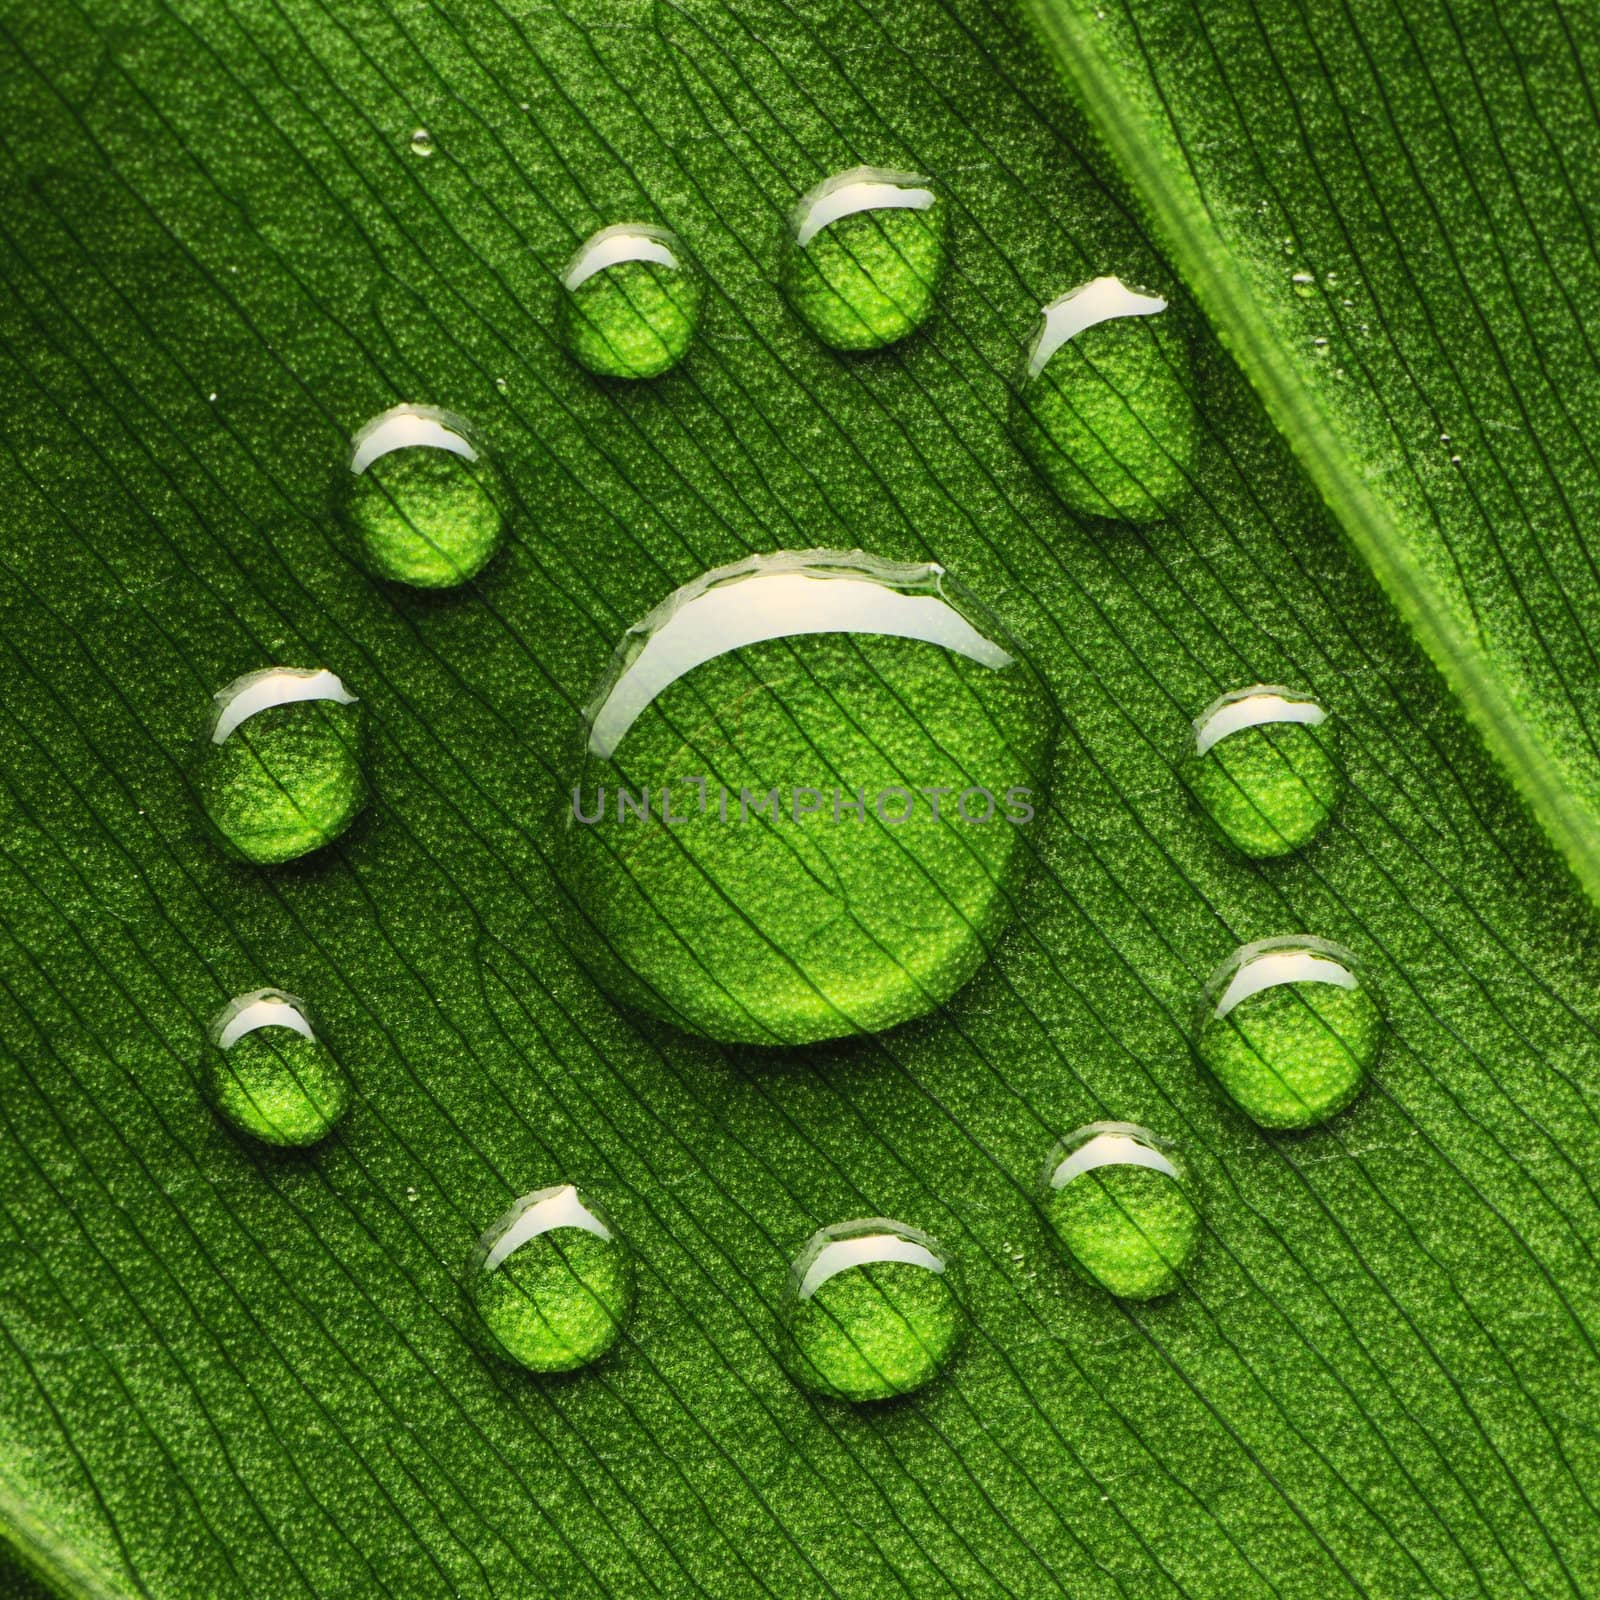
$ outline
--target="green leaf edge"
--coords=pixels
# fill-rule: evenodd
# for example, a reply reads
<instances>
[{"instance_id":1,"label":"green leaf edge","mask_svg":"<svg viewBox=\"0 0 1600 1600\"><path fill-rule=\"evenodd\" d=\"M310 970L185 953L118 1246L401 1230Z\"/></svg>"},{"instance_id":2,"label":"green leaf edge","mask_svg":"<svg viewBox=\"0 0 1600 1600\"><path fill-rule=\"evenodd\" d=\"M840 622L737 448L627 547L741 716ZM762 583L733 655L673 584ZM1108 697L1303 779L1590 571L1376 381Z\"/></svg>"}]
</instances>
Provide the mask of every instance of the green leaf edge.
<instances>
[{"instance_id":1,"label":"green leaf edge","mask_svg":"<svg viewBox=\"0 0 1600 1600\"><path fill-rule=\"evenodd\" d=\"M84 1600L117 1600L118 1593L101 1573L86 1564L4 1479L0 1478L0 1581L0 1592L10 1593L6 1586L16 1572L36 1582L48 1594L71 1594Z\"/></svg>"},{"instance_id":2,"label":"green leaf edge","mask_svg":"<svg viewBox=\"0 0 1600 1600\"><path fill-rule=\"evenodd\" d=\"M1154 234L1201 310L1263 401L1270 419L1302 464L1330 511L1436 666L1591 902L1600 908L1600 814L1572 791L1498 684L1490 662L1457 624L1444 600L1413 558L1402 526L1389 505L1371 492L1296 366L1232 268L1233 253L1165 137L1119 80L1072 0L1019 0L1026 18L1141 207Z\"/></svg>"}]
</instances>

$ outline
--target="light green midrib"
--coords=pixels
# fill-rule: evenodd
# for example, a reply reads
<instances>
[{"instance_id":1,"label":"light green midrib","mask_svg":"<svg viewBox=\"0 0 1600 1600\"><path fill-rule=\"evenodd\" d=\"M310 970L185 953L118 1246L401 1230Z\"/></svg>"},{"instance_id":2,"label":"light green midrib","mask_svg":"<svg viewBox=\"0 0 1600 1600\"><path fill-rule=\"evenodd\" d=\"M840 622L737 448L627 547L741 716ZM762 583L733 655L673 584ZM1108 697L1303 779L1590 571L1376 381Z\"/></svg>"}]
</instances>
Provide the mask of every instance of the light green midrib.
<instances>
[{"instance_id":1,"label":"light green midrib","mask_svg":"<svg viewBox=\"0 0 1600 1600\"><path fill-rule=\"evenodd\" d=\"M52 1593L79 1597L83 1600L116 1600L120 1593L102 1573L91 1566L40 1519L25 1497L16 1491L0 1476L0 1542L26 1575L36 1579Z\"/></svg>"},{"instance_id":2,"label":"light green midrib","mask_svg":"<svg viewBox=\"0 0 1600 1600\"><path fill-rule=\"evenodd\" d=\"M1600 907L1600 814L1565 782L1557 766L1515 710L1482 650L1463 632L1449 606L1413 555L1410 542L1391 507L1373 493L1233 266L1235 258L1195 186L1173 158L1166 141L1123 89L1071 0L1019 0L1048 52L1134 194L1143 204L1152 230L1201 310L1263 401L1272 425L1283 435L1354 547L1446 680L1491 752L1594 904Z\"/></svg>"}]
</instances>

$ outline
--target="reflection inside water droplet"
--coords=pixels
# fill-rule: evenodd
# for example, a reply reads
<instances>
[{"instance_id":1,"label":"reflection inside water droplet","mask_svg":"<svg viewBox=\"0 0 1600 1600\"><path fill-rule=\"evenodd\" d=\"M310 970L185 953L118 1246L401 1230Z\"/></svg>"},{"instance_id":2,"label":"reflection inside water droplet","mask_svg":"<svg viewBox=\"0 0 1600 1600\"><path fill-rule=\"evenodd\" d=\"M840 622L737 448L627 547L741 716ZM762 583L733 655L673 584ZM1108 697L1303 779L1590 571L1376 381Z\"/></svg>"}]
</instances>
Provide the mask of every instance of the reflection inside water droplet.
<instances>
[{"instance_id":1,"label":"reflection inside water droplet","mask_svg":"<svg viewBox=\"0 0 1600 1600\"><path fill-rule=\"evenodd\" d=\"M816 1232L792 1265L781 1310L793 1374L805 1387L830 1397L858 1402L888 1399L921 1388L946 1367L959 1342L963 1321L944 1250L928 1234L882 1217L832 1225Z\"/></svg>"},{"instance_id":2,"label":"reflection inside water droplet","mask_svg":"<svg viewBox=\"0 0 1600 1600\"><path fill-rule=\"evenodd\" d=\"M1184 769L1186 782L1215 826L1240 851L1258 860L1284 855L1305 845L1323 829L1339 800L1343 785L1337 761L1333 727L1323 707L1314 698L1277 685L1255 685L1222 695L1194 721L1192 748Z\"/></svg>"},{"instance_id":3,"label":"reflection inside water droplet","mask_svg":"<svg viewBox=\"0 0 1600 1600\"><path fill-rule=\"evenodd\" d=\"M676 592L628 634L586 716L582 762L570 800L562 872L592 970L624 1002L713 1038L794 1045L892 1026L944 1002L979 968L1010 918L1044 798L1054 729L1053 700L1020 648L993 616L935 565L888 563L858 552L808 551L759 556L715 570Z\"/></svg>"},{"instance_id":4,"label":"reflection inside water droplet","mask_svg":"<svg viewBox=\"0 0 1600 1600\"><path fill-rule=\"evenodd\" d=\"M1191 1182L1176 1150L1143 1127L1130 1123L1097 1121L1059 1140L1046 1163L1039 1188L1043 1213L1072 1261L1086 1277L1120 1298L1148 1300L1177 1288L1199 1244L1200 1218L1191 1197Z\"/></svg>"},{"instance_id":5,"label":"reflection inside water droplet","mask_svg":"<svg viewBox=\"0 0 1600 1600\"><path fill-rule=\"evenodd\" d=\"M1191 379L1186 347L1169 330L1170 315L1165 299L1132 288L1116 277L1103 275L1045 305L1028 348L1024 375L1013 404L1013 424L1020 446L1067 506L1080 512L1127 521L1146 521L1165 515L1189 492L1198 423L1189 394Z\"/></svg>"},{"instance_id":6,"label":"reflection inside water droplet","mask_svg":"<svg viewBox=\"0 0 1600 1600\"><path fill-rule=\"evenodd\" d=\"M611 1349L620 1336L633 1303L634 1281L630 1251L602 1211L571 1185L558 1185L525 1195L484 1233L472 1260L468 1281L469 1293L496 1350L532 1372L563 1372L590 1364Z\"/></svg>"},{"instance_id":7,"label":"reflection inside water droplet","mask_svg":"<svg viewBox=\"0 0 1600 1600\"><path fill-rule=\"evenodd\" d=\"M678 237L665 227L625 222L602 229L581 246L563 272L560 326L565 347L591 373L610 378L643 379L658 376L676 366L687 354L699 322L704 299L704 282Z\"/></svg>"},{"instance_id":8,"label":"reflection inside water droplet","mask_svg":"<svg viewBox=\"0 0 1600 1600\"><path fill-rule=\"evenodd\" d=\"M274 667L242 675L213 696L212 714L194 761L194 782L201 805L220 843L232 853L259 864L283 863L326 845L345 831L367 801L367 788L361 764L363 726L358 703L339 678L329 670Z\"/></svg>"},{"instance_id":9,"label":"reflection inside water droplet","mask_svg":"<svg viewBox=\"0 0 1600 1600\"><path fill-rule=\"evenodd\" d=\"M483 569L501 545L509 496L502 479L463 418L436 407L403 403L369 420L352 439L344 513L360 537L367 565L379 576L420 588L447 588L467 581Z\"/></svg>"},{"instance_id":10,"label":"reflection inside water droplet","mask_svg":"<svg viewBox=\"0 0 1600 1600\"><path fill-rule=\"evenodd\" d=\"M1385 1027L1382 1014L1351 953L1330 941L1304 935L1272 937L1241 947L1209 980L1197 1011L1196 1036L1198 1054L1231 1097L1258 1125L1276 1128L1304 1128L1323 1122L1344 1108L1358 1095L1380 1050Z\"/></svg>"},{"instance_id":11,"label":"reflection inside water droplet","mask_svg":"<svg viewBox=\"0 0 1600 1600\"><path fill-rule=\"evenodd\" d=\"M342 1070L317 1035L304 1002L282 990L263 988L238 996L220 1011L210 1026L205 1076L209 1094L220 1113L237 1129L272 1145L299 1147L313 1144L325 1137L344 1113L349 1090Z\"/></svg>"},{"instance_id":12,"label":"reflection inside water droplet","mask_svg":"<svg viewBox=\"0 0 1600 1600\"><path fill-rule=\"evenodd\" d=\"M791 307L827 345L843 350L876 350L907 336L929 318L947 265L947 206L929 180L912 173L862 166L830 176L804 195L795 207L782 269L782 288Z\"/></svg>"}]
</instances>

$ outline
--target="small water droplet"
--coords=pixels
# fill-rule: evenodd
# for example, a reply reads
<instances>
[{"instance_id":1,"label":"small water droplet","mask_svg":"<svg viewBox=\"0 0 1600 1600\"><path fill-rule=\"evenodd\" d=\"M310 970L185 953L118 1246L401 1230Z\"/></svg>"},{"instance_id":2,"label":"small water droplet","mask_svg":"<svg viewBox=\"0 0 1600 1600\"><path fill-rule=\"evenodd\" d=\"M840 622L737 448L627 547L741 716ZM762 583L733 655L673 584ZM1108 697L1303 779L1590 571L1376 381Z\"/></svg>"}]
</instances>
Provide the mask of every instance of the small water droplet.
<instances>
[{"instance_id":1,"label":"small water droplet","mask_svg":"<svg viewBox=\"0 0 1600 1600\"><path fill-rule=\"evenodd\" d=\"M209 1094L219 1113L238 1130L275 1146L306 1147L323 1139L345 1113L349 1086L337 1062L317 1035L304 1002L283 991L265 987L237 997L220 1011L211 1024L205 1077Z\"/></svg>"},{"instance_id":2,"label":"small water droplet","mask_svg":"<svg viewBox=\"0 0 1600 1600\"><path fill-rule=\"evenodd\" d=\"M565 347L582 366L597 376L635 380L660 376L679 364L690 349L704 302L704 280L679 239L668 229L650 224L624 223L601 229L582 245L563 271L559 326Z\"/></svg>"},{"instance_id":3,"label":"small water droplet","mask_svg":"<svg viewBox=\"0 0 1600 1600\"><path fill-rule=\"evenodd\" d=\"M1197 420L1188 389L1189 362L1186 348L1170 323L1165 299L1130 288L1116 278L1102 276L1046 305L1027 353L1024 376L1013 403L1013 425L1023 451L1068 507L1082 513L1142 523L1164 516L1188 493L1197 435Z\"/></svg>"},{"instance_id":4,"label":"small water droplet","mask_svg":"<svg viewBox=\"0 0 1600 1600\"><path fill-rule=\"evenodd\" d=\"M1040 1200L1045 1217L1075 1266L1090 1280L1122 1299L1147 1300L1177 1289L1200 1241L1200 1218L1191 1196L1192 1182L1175 1148L1140 1126L1120 1122L1097 1122L1078 1129L1058 1142L1048 1158L1041 1179Z\"/></svg>"},{"instance_id":5,"label":"small water droplet","mask_svg":"<svg viewBox=\"0 0 1600 1600\"><path fill-rule=\"evenodd\" d=\"M1313 274L1307 271L1298 271L1292 274L1291 280L1297 294L1304 298L1310 298L1313 293L1315 282Z\"/></svg>"},{"instance_id":6,"label":"small water droplet","mask_svg":"<svg viewBox=\"0 0 1600 1600\"><path fill-rule=\"evenodd\" d=\"M463 418L431 406L402 404L371 419L354 435L345 490L345 516L360 538L368 566L380 577L425 589L451 588L477 575L497 552L503 539L509 495L503 479Z\"/></svg>"},{"instance_id":7,"label":"small water droplet","mask_svg":"<svg viewBox=\"0 0 1600 1600\"><path fill-rule=\"evenodd\" d=\"M634 1280L630 1250L603 1212L572 1185L559 1185L525 1195L484 1233L472 1258L468 1279L469 1294L494 1347L515 1363L533 1372L565 1372L590 1364L610 1350L620 1337L633 1303Z\"/></svg>"},{"instance_id":8,"label":"small water droplet","mask_svg":"<svg viewBox=\"0 0 1600 1600\"><path fill-rule=\"evenodd\" d=\"M498 391L503 394L508 391L508 381L504 376L495 378L495 384Z\"/></svg>"},{"instance_id":9,"label":"small water droplet","mask_svg":"<svg viewBox=\"0 0 1600 1600\"><path fill-rule=\"evenodd\" d=\"M905 172L862 166L830 176L802 197L793 211L780 281L789 305L824 343L839 350L873 351L902 339L924 324L932 312L947 263L948 207L927 178Z\"/></svg>"},{"instance_id":10,"label":"small water droplet","mask_svg":"<svg viewBox=\"0 0 1600 1600\"><path fill-rule=\"evenodd\" d=\"M420 158L429 157L435 153L436 146L432 136L428 129L420 127L411 132L409 148L412 154Z\"/></svg>"},{"instance_id":11,"label":"small water droplet","mask_svg":"<svg viewBox=\"0 0 1600 1600\"><path fill-rule=\"evenodd\" d=\"M805 1387L829 1397L856 1402L885 1400L921 1389L947 1366L960 1340L964 1319L952 1284L948 1258L936 1241L917 1229L880 1217L831 1225L816 1233L793 1263L781 1307L793 1376Z\"/></svg>"},{"instance_id":12,"label":"small water droplet","mask_svg":"<svg viewBox=\"0 0 1600 1600\"><path fill-rule=\"evenodd\" d=\"M228 851L256 864L281 864L323 847L343 833L366 803L369 794L362 769L363 720L358 702L336 675L326 669L273 667L243 675L218 692L194 762L194 782L200 803L219 841Z\"/></svg>"},{"instance_id":13,"label":"small water droplet","mask_svg":"<svg viewBox=\"0 0 1600 1600\"><path fill-rule=\"evenodd\" d=\"M1275 685L1255 685L1222 695L1194 720L1192 746L1183 771L1186 783L1220 833L1242 853L1257 859L1278 857L1305 846L1324 828L1344 787L1337 763L1334 726L1315 698Z\"/></svg>"},{"instance_id":14,"label":"small water droplet","mask_svg":"<svg viewBox=\"0 0 1600 1600\"><path fill-rule=\"evenodd\" d=\"M1241 1110L1263 1127L1293 1129L1313 1126L1329 1119L1354 1101L1381 1049L1385 1026L1382 1013L1351 952L1326 940L1304 935L1269 938L1241 947L1215 972L1204 990L1196 1018L1197 1053Z\"/></svg>"},{"instance_id":15,"label":"small water droplet","mask_svg":"<svg viewBox=\"0 0 1600 1600\"><path fill-rule=\"evenodd\" d=\"M795 1045L887 1028L943 1004L981 967L1011 916L1045 800L1056 719L1051 694L1001 622L936 565L890 563L859 552L805 551L756 556L712 571L675 592L626 635L588 710L582 765L570 795L560 877L573 906L577 948L598 980L625 1004L718 1040Z\"/></svg>"},{"instance_id":16,"label":"small water droplet","mask_svg":"<svg viewBox=\"0 0 1600 1600\"><path fill-rule=\"evenodd\" d=\"M1315 336L1312 341L1314 355L1320 356L1327 356L1330 341L1324 336Z\"/></svg>"}]
</instances>

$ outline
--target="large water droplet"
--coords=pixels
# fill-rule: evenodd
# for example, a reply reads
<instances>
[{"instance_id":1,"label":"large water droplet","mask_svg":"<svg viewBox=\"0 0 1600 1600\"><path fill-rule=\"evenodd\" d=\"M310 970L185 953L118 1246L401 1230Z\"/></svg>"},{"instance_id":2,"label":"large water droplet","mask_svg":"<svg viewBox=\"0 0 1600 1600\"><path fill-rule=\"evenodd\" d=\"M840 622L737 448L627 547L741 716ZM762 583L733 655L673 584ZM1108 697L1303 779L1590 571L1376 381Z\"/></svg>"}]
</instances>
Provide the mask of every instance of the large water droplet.
<instances>
[{"instance_id":1,"label":"large water droplet","mask_svg":"<svg viewBox=\"0 0 1600 1600\"><path fill-rule=\"evenodd\" d=\"M858 552L809 551L756 556L710 572L673 594L628 633L587 713L582 768L569 799L563 874L595 973L623 1002L717 1040L797 1044L886 1028L939 1006L978 970L1010 918L1044 800L1055 725L1053 702L1041 679L997 620L934 564L893 564Z\"/></svg>"},{"instance_id":2,"label":"large water droplet","mask_svg":"<svg viewBox=\"0 0 1600 1600\"><path fill-rule=\"evenodd\" d=\"M472 1259L468 1282L470 1296L497 1351L534 1372L563 1372L590 1364L611 1349L620 1337L633 1303L634 1281L630 1250L601 1210L570 1184L526 1194L485 1232Z\"/></svg>"},{"instance_id":3,"label":"large water droplet","mask_svg":"<svg viewBox=\"0 0 1600 1600\"><path fill-rule=\"evenodd\" d=\"M436 145L430 131L424 127L418 127L411 133L409 147L413 155L420 158L426 158L435 153Z\"/></svg>"},{"instance_id":4,"label":"large water droplet","mask_svg":"<svg viewBox=\"0 0 1600 1600\"><path fill-rule=\"evenodd\" d=\"M339 678L329 670L273 667L240 676L214 696L212 713L195 761L194 781L202 807L224 848L256 864L281 864L326 845L343 833L366 803L368 792L361 761L363 725L359 704Z\"/></svg>"},{"instance_id":5,"label":"large water droplet","mask_svg":"<svg viewBox=\"0 0 1600 1600\"><path fill-rule=\"evenodd\" d=\"M346 516L362 540L366 562L378 576L421 588L436 589L457 585L478 574L500 548L510 496L501 477L463 418L434 407L403 403L369 420L353 438L345 500Z\"/></svg>"},{"instance_id":6,"label":"large water droplet","mask_svg":"<svg viewBox=\"0 0 1600 1600\"><path fill-rule=\"evenodd\" d=\"M1242 947L1221 966L1206 985L1196 1016L1197 1052L1232 1099L1259 1125L1271 1128L1305 1128L1328 1120L1357 1097L1381 1048L1385 1027L1383 1015L1352 954L1336 944L1309 935L1268 938Z\"/></svg>"},{"instance_id":7,"label":"large water droplet","mask_svg":"<svg viewBox=\"0 0 1600 1600\"><path fill-rule=\"evenodd\" d=\"M876 350L905 337L928 319L947 264L948 208L928 179L912 174L864 166L830 176L807 193L795 206L780 278L788 303L824 343L841 350Z\"/></svg>"},{"instance_id":8,"label":"large water droplet","mask_svg":"<svg viewBox=\"0 0 1600 1600\"><path fill-rule=\"evenodd\" d=\"M958 1345L964 1321L944 1250L924 1232L887 1219L869 1218L825 1227L814 1235L792 1265L782 1307L792 1373L802 1385L830 1397L856 1402L884 1400L920 1389L945 1368Z\"/></svg>"},{"instance_id":9,"label":"large water droplet","mask_svg":"<svg viewBox=\"0 0 1600 1600\"><path fill-rule=\"evenodd\" d=\"M1343 791L1333 726L1322 706L1312 697L1275 685L1256 685L1221 696L1194 721L1194 742L1185 767L1186 782L1216 827L1241 852L1257 859L1284 855L1310 842L1326 824Z\"/></svg>"},{"instance_id":10,"label":"large water droplet","mask_svg":"<svg viewBox=\"0 0 1600 1600\"><path fill-rule=\"evenodd\" d=\"M560 317L561 336L570 353L591 373L610 378L646 379L668 372L683 359L692 343L704 301L704 280L676 235L666 228L645 224L623 223L600 230L582 245L563 272Z\"/></svg>"},{"instance_id":11,"label":"large water droplet","mask_svg":"<svg viewBox=\"0 0 1600 1600\"><path fill-rule=\"evenodd\" d=\"M1120 1298L1151 1300L1178 1287L1200 1241L1200 1216L1191 1198L1188 1174L1175 1149L1139 1125L1120 1122L1096 1122L1060 1139L1046 1162L1041 1181L1041 1202L1046 1218L1075 1265L1086 1277Z\"/></svg>"},{"instance_id":12,"label":"large water droplet","mask_svg":"<svg viewBox=\"0 0 1600 1600\"><path fill-rule=\"evenodd\" d=\"M341 1068L317 1035L304 1002L283 991L265 987L237 997L221 1010L211 1024L205 1076L208 1090L219 1112L237 1129L274 1146L305 1147L327 1136L346 1110L348 1087Z\"/></svg>"},{"instance_id":13,"label":"large water droplet","mask_svg":"<svg viewBox=\"0 0 1600 1600\"><path fill-rule=\"evenodd\" d=\"M1082 513L1140 523L1167 515L1189 491L1198 427L1189 391L1190 372L1187 352L1161 297L1134 290L1115 277L1099 277L1044 306L1013 404L1013 423L1021 447L1066 505Z\"/></svg>"}]
</instances>

